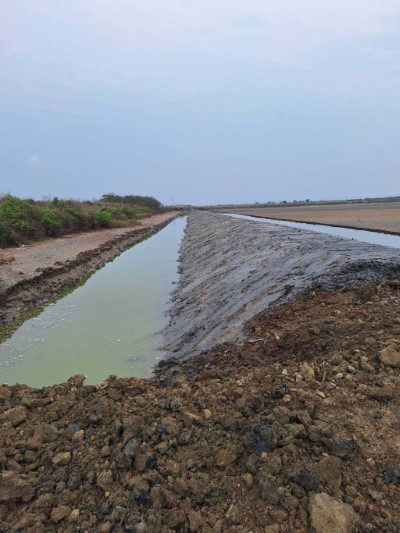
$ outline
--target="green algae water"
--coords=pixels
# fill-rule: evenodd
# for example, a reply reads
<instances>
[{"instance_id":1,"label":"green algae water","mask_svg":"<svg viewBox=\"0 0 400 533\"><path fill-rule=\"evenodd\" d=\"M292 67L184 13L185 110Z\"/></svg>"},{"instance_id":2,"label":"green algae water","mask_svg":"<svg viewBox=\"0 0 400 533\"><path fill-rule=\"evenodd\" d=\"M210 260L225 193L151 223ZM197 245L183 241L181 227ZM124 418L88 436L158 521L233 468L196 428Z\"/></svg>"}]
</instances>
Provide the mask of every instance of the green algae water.
<instances>
[{"instance_id":1,"label":"green algae water","mask_svg":"<svg viewBox=\"0 0 400 533\"><path fill-rule=\"evenodd\" d=\"M54 304L47 306L41 314L26 321L10 338L0 345L0 382L10 384L21 383L36 387L48 386L66 381L71 375L86 374L86 384L97 384L112 373L120 377L129 376L147 377L163 354L159 350L161 338L157 334L168 323L166 313L171 290L178 277L177 269L178 251L187 219L182 217L175 220L153 236L128 250L98 271L81 286Z\"/></svg>"}]
</instances>

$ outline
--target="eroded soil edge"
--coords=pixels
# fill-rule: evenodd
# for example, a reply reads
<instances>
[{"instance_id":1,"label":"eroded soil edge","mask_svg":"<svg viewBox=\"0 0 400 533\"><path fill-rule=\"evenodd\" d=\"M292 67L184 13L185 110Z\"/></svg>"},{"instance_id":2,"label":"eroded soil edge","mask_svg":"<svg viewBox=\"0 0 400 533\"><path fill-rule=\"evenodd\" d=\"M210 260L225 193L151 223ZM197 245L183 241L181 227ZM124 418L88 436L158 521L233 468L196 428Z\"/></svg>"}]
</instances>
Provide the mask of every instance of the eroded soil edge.
<instances>
[{"instance_id":1,"label":"eroded soil edge","mask_svg":"<svg viewBox=\"0 0 400 533\"><path fill-rule=\"evenodd\" d=\"M92 275L95 271L101 268L107 263L134 245L150 237L170 223L176 215L150 227L136 228L110 239L96 248L80 252L76 257L50 267L43 268L34 276L2 289L0 279L0 325L5 331L5 325L17 320L22 315L41 306L64 293Z\"/></svg>"}]
</instances>

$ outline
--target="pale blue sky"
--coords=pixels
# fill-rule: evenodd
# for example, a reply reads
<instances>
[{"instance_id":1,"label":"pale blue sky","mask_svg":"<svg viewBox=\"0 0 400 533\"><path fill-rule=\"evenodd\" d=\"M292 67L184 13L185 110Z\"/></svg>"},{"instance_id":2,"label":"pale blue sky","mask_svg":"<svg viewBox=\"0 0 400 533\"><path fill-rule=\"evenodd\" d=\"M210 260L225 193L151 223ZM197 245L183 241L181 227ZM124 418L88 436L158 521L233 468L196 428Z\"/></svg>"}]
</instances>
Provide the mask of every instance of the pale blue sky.
<instances>
[{"instance_id":1,"label":"pale blue sky","mask_svg":"<svg viewBox=\"0 0 400 533\"><path fill-rule=\"evenodd\" d=\"M45 195L91 199L107 192L154 195L165 203L178 202L193 204L394 195L400 193L400 0L212 0L0 0L0 192L40 198Z\"/></svg>"}]
</instances>

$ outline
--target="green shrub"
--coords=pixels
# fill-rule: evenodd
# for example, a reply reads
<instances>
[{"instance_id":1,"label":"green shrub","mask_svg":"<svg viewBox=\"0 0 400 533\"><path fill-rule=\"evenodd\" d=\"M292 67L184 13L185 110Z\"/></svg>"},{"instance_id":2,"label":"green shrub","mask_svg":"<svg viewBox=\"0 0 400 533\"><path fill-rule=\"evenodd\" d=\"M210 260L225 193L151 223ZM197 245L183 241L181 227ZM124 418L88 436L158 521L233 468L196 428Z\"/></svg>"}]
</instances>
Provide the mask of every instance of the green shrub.
<instances>
[{"instance_id":1,"label":"green shrub","mask_svg":"<svg viewBox=\"0 0 400 533\"><path fill-rule=\"evenodd\" d=\"M32 217L34 209L30 203L13 196L9 195L5 196L0 204L0 220L12 224L23 221L29 221Z\"/></svg>"},{"instance_id":2,"label":"green shrub","mask_svg":"<svg viewBox=\"0 0 400 533\"><path fill-rule=\"evenodd\" d=\"M0 197L0 246L20 244L24 242L40 239L46 236L58 236L69 232L103 228L128 227L139 224L138 219L154 212L151 208L145 205L138 205L133 203L134 199L140 198L146 203L152 203L153 199L145 197L124 197L124 201L119 203L113 199L111 203L105 204L101 202L80 202L68 200L62 200L56 197L48 201L35 202L34 200L23 200L11 195Z\"/></svg>"},{"instance_id":3,"label":"green shrub","mask_svg":"<svg viewBox=\"0 0 400 533\"><path fill-rule=\"evenodd\" d=\"M45 209L41 208L39 212L39 220L44 228L46 235L51 236L56 236L60 234L62 229L66 227L65 219L58 211L49 209Z\"/></svg>"},{"instance_id":4,"label":"green shrub","mask_svg":"<svg viewBox=\"0 0 400 533\"><path fill-rule=\"evenodd\" d=\"M0 222L2 226L0 242L0 245L7 245L18 244L22 240L34 237L35 232L35 228L34 224L35 220L35 208L28 202L7 194L0 202Z\"/></svg>"}]
</instances>

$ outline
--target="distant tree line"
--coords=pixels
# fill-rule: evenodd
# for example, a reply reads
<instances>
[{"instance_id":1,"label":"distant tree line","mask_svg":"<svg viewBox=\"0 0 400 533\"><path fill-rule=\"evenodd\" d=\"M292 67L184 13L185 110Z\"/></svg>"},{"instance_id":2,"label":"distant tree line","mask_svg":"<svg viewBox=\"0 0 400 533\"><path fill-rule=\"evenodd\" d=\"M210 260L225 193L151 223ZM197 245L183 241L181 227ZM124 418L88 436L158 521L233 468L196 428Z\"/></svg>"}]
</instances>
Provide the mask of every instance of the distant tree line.
<instances>
[{"instance_id":1,"label":"distant tree line","mask_svg":"<svg viewBox=\"0 0 400 533\"><path fill-rule=\"evenodd\" d=\"M162 205L160 201L153 197L148 196L130 195L121 196L113 193L108 193L101 196L101 201L105 202L132 205L140 206L148 208L153 211L157 211L161 209Z\"/></svg>"}]
</instances>

